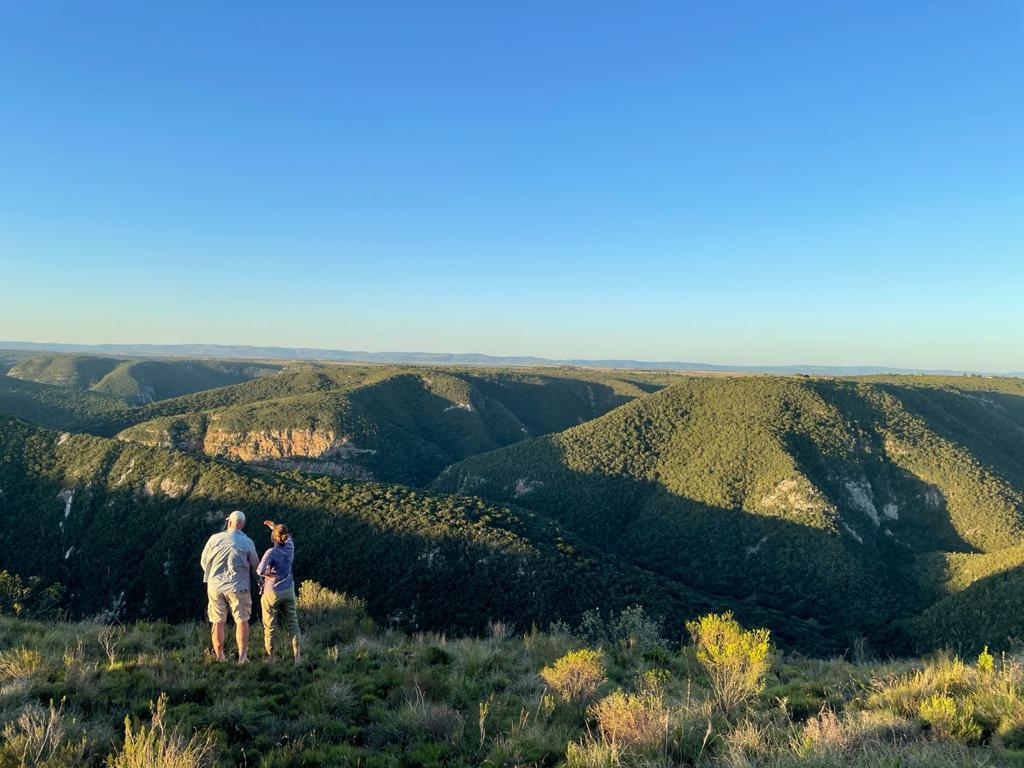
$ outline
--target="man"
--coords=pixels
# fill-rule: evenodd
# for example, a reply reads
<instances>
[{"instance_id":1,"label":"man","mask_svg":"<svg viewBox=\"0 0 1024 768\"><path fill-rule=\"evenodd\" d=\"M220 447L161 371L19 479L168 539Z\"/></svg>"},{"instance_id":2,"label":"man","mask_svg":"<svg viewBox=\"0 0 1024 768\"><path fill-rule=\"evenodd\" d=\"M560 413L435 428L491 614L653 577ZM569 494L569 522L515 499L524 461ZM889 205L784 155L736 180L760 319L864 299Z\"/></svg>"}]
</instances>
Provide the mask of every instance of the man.
<instances>
[{"instance_id":1,"label":"man","mask_svg":"<svg viewBox=\"0 0 1024 768\"><path fill-rule=\"evenodd\" d=\"M227 616L230 609L235 623L239 665L247 663L248 636L252 605L250 589L252 576L259 563L254 542L242 532L245 526L245 514L237 509L228 516L226 530L212 535L206 544L201 556L201 564L208 593L207 616L212 625L212 646L218 661L225 661L224 646Z\"/></svg>"}]
</instances>

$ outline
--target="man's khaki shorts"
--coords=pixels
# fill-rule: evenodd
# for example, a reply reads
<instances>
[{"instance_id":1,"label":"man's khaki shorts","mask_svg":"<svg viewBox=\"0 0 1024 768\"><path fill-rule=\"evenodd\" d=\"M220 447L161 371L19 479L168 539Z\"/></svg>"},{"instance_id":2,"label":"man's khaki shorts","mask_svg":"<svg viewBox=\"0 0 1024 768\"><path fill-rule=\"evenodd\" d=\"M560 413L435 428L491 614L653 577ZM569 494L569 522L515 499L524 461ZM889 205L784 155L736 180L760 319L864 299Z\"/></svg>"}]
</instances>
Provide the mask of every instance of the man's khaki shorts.
<instances>
[{"instance_id":1,"label":"man's khaki shorts","mask_svg":"<svg viewBox=\"0 0 1024 768\"><path fill-rule=\"evenodd\" d=\"M208 604L207 613L210 623L219 623L226 622L229 610L236 624L249 622L252 609L252 602L250 592L230 592L218 593L208 592Z\"/></svg>"}]
</instances>

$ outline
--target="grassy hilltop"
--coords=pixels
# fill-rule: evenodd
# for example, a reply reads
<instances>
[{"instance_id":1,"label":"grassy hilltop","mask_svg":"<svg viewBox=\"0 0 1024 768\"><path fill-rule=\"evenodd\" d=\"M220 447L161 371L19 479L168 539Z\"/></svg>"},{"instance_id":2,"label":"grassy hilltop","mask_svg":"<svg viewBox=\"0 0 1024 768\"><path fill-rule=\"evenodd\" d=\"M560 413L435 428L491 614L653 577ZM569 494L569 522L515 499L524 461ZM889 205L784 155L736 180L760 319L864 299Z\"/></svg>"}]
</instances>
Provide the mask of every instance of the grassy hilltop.
<instances>
[{"instance_id":1,"label":"grassy hilltop","mask_svg":"<svg viewBox=\"0 0 1024 768\"><path fill-rule=\"evenodd\" d=\"M482 639L381 631L365 615L362 602L304 583L299 593L306 656L299 667L260 659L261 629L253 628L253 662L243 668L210 660L206 625L56 623L0 618L0 767L72 768L80 766L206 768L214 766L416 768L495 766L771 768L877 768L947 768L1019 765L1024 755L1024 674L1018 660L984 655L968 664L947 655L926 661L816 660L774 652L763 636L713 616L703 620L690 641L664 640L645 614L633 609L603 620L592 614L576 630L563 625L544 633L496 623Z\"/></svg>"}]
</instances>

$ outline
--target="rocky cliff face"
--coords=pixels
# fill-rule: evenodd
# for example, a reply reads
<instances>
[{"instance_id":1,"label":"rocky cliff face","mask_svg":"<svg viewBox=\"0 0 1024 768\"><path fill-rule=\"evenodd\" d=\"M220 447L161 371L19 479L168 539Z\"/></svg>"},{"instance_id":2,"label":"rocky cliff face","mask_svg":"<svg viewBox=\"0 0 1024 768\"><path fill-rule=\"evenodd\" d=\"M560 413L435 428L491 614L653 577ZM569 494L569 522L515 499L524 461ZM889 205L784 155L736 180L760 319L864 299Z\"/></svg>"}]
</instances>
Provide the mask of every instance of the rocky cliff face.
<instances>
[{"instance_id":1,"label":"rocky cliff face","mask_svg":"<svg viewBox=\"0 0 1024 768\"><path fill-rule=\"evenodd\" d=\"M289 428L239 432L208 428L203 439L202 451L208 455L277 467L324 473L360 479L370 479L371 475L358 461L359 457L371 455L376 451L355 447L347 436L339 435L331 430Z\"/></svg>"},{"instance_id":2,"label":"rocky cliff face","mask_svg":"<svg viewBox=\"0 0 1024 768\"><path fill-rule=\"evenodd\" d=\"M188 420L174 418L167 420L159 419L131 427L118 435L119 439L159 447L284 469L293 469L363 480L374 479L364 464L364 460L377 451L355 447L348 436L326 429L300 428L282 428L242 431L226 429L217 425L217 415Z\"/></svg>"}]
</instances>

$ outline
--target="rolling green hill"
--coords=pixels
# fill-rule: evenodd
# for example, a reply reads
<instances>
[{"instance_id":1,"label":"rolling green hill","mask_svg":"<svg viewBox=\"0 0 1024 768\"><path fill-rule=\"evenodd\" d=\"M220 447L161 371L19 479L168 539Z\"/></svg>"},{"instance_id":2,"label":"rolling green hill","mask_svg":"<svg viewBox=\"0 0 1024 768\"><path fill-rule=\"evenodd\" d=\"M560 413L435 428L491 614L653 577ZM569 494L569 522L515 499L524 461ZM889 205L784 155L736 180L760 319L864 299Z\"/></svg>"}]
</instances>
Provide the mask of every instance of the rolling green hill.
<instances>
[{"instance_id":1,"label":"rolling green hill","mask_svg":"<svg viewBox=\"0 0 1024 768\"><path fill-rule=\"evenodd\" d=\"M631 399L656 390L673 380L672 374L646 373L637 374L555 369L545 371L295 364L283 368L205 361L131 361L63 355L24 359L0 380L0 411L49 428L79 431L246 463L348 477L420 485L430 482L447 464L542 433L552 432L594 418Z\"/></svg>"},{"instance_id":2,"label":"rolling green hill","mask_svg":"<svg viewBox=\"0 0 1024 768\"><path fill-rule=\"evenodd\" d=\"M6 373L9 377L78 390L88 390L122 397L132 404L142 404L213 388L225 386L276 373L281 366L265 363L200 360L127 360L114 358L63 354L50 354L31 357L15 362Z\"/></svg>"},{"instance_id":3,"label":"rolling green hill","mask_svg":"<svg viewBox=\"0 0 1024 768\"><path fill-rule=\"evenodd\" d=\"M751 378L743 379L689 379L579 427L468 459L447 469L431 487L522 505L554 518L587 541L664 577L820 622L827 635L862 632L877 642L942 643L941 632L924 632L923 619L893 628L942 600L968 601L999 559L1024 542L1024 474L1013 445L1024 433L1021 384L1013 381L914 378L907 381ZM959 582L934 563L936 555L961 564ZM995 641L991 630L966 632L964 643ZM1020 618L1007 618L1000 639L1024 629Z\"/></svg>"},{"instance_id":4,"label":"rolling green hill","mask_svg":"<svg viewBox=\"0 0 1024 768\"><path fill-rule=\"evenodd\" d=\"M15 364L8 372L9 376L29 381L81 390L91 389L122 362L115 358L77 355L52 354L30 357Z\"/></svg>"},{"instance_id":5,"label":"rolling green hill","mask_svg":"<svg viewBox=\"0 0 1024 768\"><path fill-rule=\"evenodd\" d=\"M658 388L669 378L663 375L617 375L578 371L532 372L354 366L301 366L290 367L275 376L153 404L125 416L136 423L120 432L119 438L245 462L351 477L417 485L429 482L447 465L467 457L594 418L631 399Z\"/></svg>"}]
</instances>

